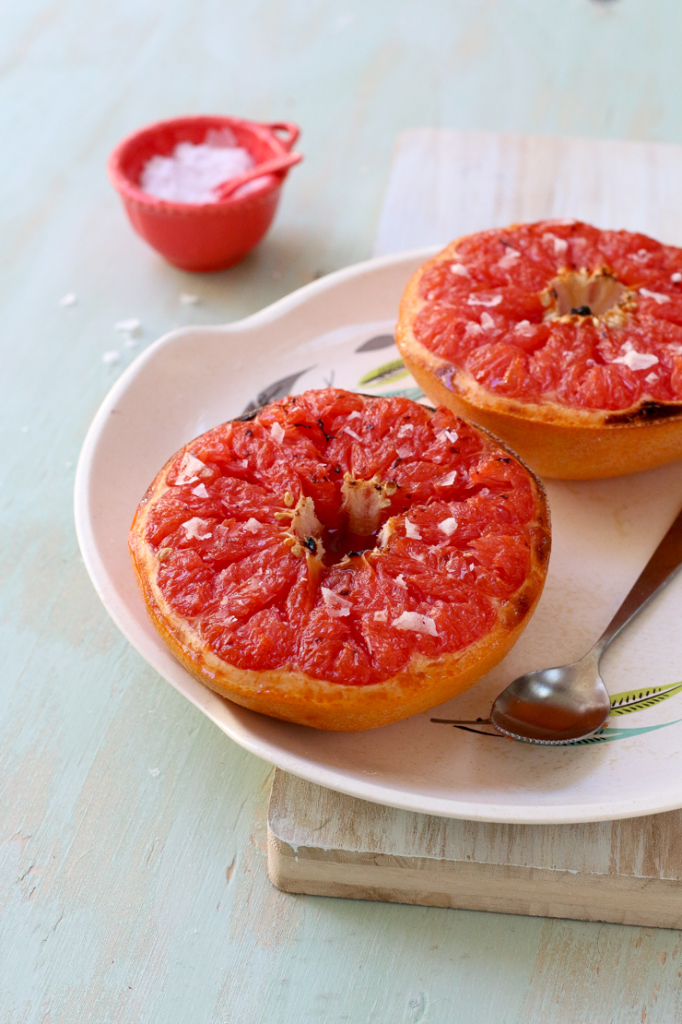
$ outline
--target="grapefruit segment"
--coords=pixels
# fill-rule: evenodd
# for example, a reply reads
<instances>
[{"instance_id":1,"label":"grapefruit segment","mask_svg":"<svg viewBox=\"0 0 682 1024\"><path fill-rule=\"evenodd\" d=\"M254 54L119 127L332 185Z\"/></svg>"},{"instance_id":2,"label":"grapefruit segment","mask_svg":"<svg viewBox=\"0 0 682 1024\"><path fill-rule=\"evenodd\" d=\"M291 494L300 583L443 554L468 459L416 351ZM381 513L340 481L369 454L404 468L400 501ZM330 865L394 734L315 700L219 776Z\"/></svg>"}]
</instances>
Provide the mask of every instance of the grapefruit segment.
<instances>
[{"instance_id":1,"label":"grapefruit segment","mask_svg":"<svg viewBox=\"0 0 682 1024\"><path fill-rule=\"evenodd\" d=\"M329 729L360 729L385 724L439 703L470 685L506 653L526 624L544 584L549 547L548 513L543 488L515 456L489 435L442 408L435 412L402 398L369 398L331 388L277 401L247 418L220 425L187 445L161 470L139 507L129 536L133 565L153 623L184 665L212 688L243 705L281 718Z\"/></svg>"}]
</instances>

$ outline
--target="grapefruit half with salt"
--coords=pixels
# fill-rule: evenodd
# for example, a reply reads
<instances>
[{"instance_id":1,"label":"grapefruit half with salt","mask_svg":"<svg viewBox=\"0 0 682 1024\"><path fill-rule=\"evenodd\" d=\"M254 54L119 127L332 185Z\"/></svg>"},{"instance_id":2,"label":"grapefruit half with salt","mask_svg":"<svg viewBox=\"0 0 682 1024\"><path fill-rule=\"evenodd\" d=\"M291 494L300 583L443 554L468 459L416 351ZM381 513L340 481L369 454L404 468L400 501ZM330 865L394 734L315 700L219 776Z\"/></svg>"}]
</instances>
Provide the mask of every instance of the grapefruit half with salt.
<instances>
[{"instance_id":1,"label":"grapefruit half with salt","mask_svg":"<svg viewBox=\"0 0 682 1024\"><path fill-rule=\"evenodd\" d=\"M538 473L552 477L587 478L618 475L655 466L682 456L682 249L660 243L644 235L623 231L605 231L574 220L553 220L481 232L459 239L414 273L401 303L397 342L405 363L429 397L502 436Z\"/></svg>"},{"instance_id":2,"label":"grapefruit half with salt","mask_svg":"<svg viewBox=\"0 0 682 1024\"><path fill-rule=\"evenodd\" d=\"M214 428L181 449L159 473L139 507L128 538L135 572L153 623L184 666L208 686L237 703L278 718L331 730L353 730L380 726L434 706L463 691L500 660L524 630L544 585L550 542L547 504L542 486L515 456L485 431L464 422L444 408L434 411L403 398L372 398L328 388L285 398L249 415Z\"/></svg>"}]
</instances>

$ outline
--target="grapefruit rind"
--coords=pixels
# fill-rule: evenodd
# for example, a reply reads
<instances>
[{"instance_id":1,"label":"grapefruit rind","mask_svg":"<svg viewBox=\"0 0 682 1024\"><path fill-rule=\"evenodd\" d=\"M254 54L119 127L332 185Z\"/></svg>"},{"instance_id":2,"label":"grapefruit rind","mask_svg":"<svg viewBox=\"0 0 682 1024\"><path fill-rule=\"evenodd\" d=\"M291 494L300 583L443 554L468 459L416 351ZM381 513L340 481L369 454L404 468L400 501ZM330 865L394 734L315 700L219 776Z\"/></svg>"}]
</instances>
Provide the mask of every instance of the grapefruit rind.
<instances>
[{"instance_id":1,"label":"grapefruit rind","mask_svg":"<svg viewBox=\"0 0 682 1024\"><path fill-rule=\"evenodd\" d=\"M527 468L536 514L529 530L530 567L521 586L505 600L498 601L495 625L484 636L460 650L431 659L417 652L400 672L383 681L360 686L327 681L290 668L251 670L235 666L217 656L188 620L173 608L157 582L164 549L156 550L145 537L146 523L157 502L170 489L167 478L170 467L195 445L192 441L172 457L156 477L137 510L128 538L134 572L152 623L177 659L193 676L214 691L240 705L272 717L325 730L354 731L382 726L432 708L463 692L494 667L516 643L530 619L541 594L546 576L551 542L549 508L543 486ZM518 457L496 438L491 438L497 450L520 464Z\"/></svg>"},{"instance_id":2,"label":"grapefruit rind","mask_svg":"<svg viewBox=\"0 0 682 1024\"><path fill-rule=\"evenodd\" d=\"M467 370L435 354L414 335L414 323L427 302L420 294L420 283L425 274L440 263L451 261L462 241L470 236L464 236L451 243L412 275L402 297L396 331L396 342L406 366L429 399L448 408L462 418L482 426L509 444L535 472L544 477L567 479L590 479L623 475L655 467L682 457L682 402L641 401L627 409L611 410L582 409L554 402L534 403L491 392L476 381Z\"/></svg>"}]
</instances>

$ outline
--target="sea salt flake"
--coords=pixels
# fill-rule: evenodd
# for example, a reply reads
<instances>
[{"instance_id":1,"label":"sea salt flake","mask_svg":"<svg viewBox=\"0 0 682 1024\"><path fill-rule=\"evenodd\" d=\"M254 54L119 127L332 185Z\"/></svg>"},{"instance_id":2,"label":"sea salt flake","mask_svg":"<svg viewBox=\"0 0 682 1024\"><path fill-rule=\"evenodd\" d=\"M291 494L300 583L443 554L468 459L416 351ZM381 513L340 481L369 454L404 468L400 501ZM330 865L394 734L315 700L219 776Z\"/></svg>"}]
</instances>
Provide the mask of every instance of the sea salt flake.
<instances>
[{"instance_id":1,"label":"sea salt flake","mask_svg":"<svg viewBox=\"0 0 682 1024\"><path fill-rule=\"evenodd\" d=\"M651 384L656 383L659 379L658 374L651 372L644 379L647 383Z\"/></svg>"},{"instance_id":2,"label":"sea salt flake","mask_svg":"<svg viewBox=\"0 0 682 1024\"><path fill-rule=\"evenodd\" d=\"M344 426L343 431L350 436L359 441L361 441L360 436L350 428L348 426Z\"/></svg>"},{"instance_id":3,"label":"sea salt flake","mask_svg":"<svg viewBox=\"0 0 682 1024\"><path fill-rule=\"evenodd\" d=\"M400 574L396 577L395 581L398 586L404 589L407 589L407 584L404 578L403 574Z\"/></svg>"},{"instance_id":4,"label":"sea salt flake","mask_svg":"<svg viewBox=\"0 0 682 1024\"><path fill-rule=\"evenodd\" d=\"M276 422L274 422L271 427L270 432L271 437L277 444L281 444L284 438L284 430L280 424Z\"/></svg>"},{"instance_id":5,"label":"sea salt flake","mask_svg":"<svg viewBox=\"0 0 682 1024\"><path fill-rule=\"evenodd\" d=\"M498 261L498 265L501 269L506 270L513 266L516 260L520 258L521 253L513 249L509 249L503 257Z\"/></svg>"},{"instance_id":6,"label":"sea salt flake","mask_svg":"<svg viewBox=\"0 0 682 1024\"><path fill-rule=\"evenodd\" d=\"M401 630L412 631L433 636L438 636L436 625L434 619L428 616L413 612L405 611L396 619L392 623L393 627Z\"/></svg>"},{"instance_id":7,"label":"sea salt flake","mask_svg":"<svg viewBox=\"0 0 682 1024\"><path fill-rule=\"evenodd\" d=\"M383 525L377 536L377 544L381 549L387 545L391 535L394 531L393 519L389 519Z\"/></svg>"},{"instance_id":8,"label":"sea salt flake","mask_svg":"<svg viewBox=\"0 0 682 1024\"><path fill-rule=\"evenodd\" d=\"M438 441L444 438L451 443L455 443L458 439L458 435L457 431L447 428L441 431L437 436Z\"/></svg>"},{"instance_id":9,"label":"sea salt flake","mask_svg":"<svg viewBox=\"0 0 682 1024\"><path fill-rule=\"evenodd\" d=\"M613 363L625 365L633 371L637 371L647 369L659 363L658 357L649 353L641 353L634 350L634 348L630 348L624 354L612 360Z\"/></svg>"},{"instance_id":10,"label":"sea salt flake","mask_svg":"<svg viewBox=\"0 0 682 1024\"><path fill-rule=\"evenodd\" d=\"M192 489L192 493L196 496L204 499L209 497L208 492L204 483L202 482Z\"/></svg>"},{"instance_id":11,"label":"sea salt flake","mask_svg":"<svg viewBox=\"0 0 682 1024\"><path fill-rule=\"evenodd\" d=\"M141 321L137 318L133 317L119 321L115 324L115 330L124 333L133 334L139 331L141 327Z\"/></svg>"},{"instance_id":12,"label":"sea salt flake","mask_svg":"<svg viewBox=\"0 0 682 1024\"><path fill-rule=\"evenodd\" d=\"M106 352L102 356L102 362L108 365L112 365L118 363L121 357L119 352L115 350L111 350Z\"/></svg>"},{"instance_id":13,"label":"sea salt flake","mask_svg":"<svg viewBox=\"0 0 682 1024\"><path fill-rule=\"evenodd\" d=\"M196 305L200 303L200 299L198 295L190 293L181 292L179 295L179 300L181 304L185 306Z\"/></svg>"},{"instance_id":14,"label":"sea salt flake","mask_svg":"<svg viewBox=\"0 0 682 1024\"><path fill-rule=\"evenodd\" d=\"M412 435L414 432L414 426L411 424L404 424L399 428L397 436L400 437L398 438Z\"/></svg>"},{"instance_id":15,"label":"sea salt flake","mask_svg":"<svg viewBox=\"0 0 682 1024\"><path fill-rule=\"evenodd\" d=\"M379 611L374 611L373 616L374 621L386 623L388 619L388 614L386 610Z\"/></svg>"},{"instance_id":16,"label":"sea salt flake","mask_svg":"<svg viewBox=\"0 0 682 1024\"><path fill-rule=\"evenodd\" d=\"M682 282L682 273L678 272L671 273L670 281L674 283L678 283Z\"/></svg>"},{"instance_id":17,"label":"sea salt flake","mask_svg":"<svg viewBox=\"0 0 682 1024\"><path fill-rule=\"evenodd\" d=\"M404 520L405 528L405 533L407 538L421 540L422 536L417 525L413 523L407 518Z\"/></svg>"},{"instance_id":18,"label":"sea salt flake","mask_svg":"<svg viewBox=\"0 0 682 1024\"><path fill-rule=\"evenodd\" d=\"M646 298L652 298L658 305L671 301L668 295L651 291L645 288L639 288L639 294Z\"/></svg>"},{"instance_id":19,"label":"sea salt flake","mask_svg":"<svg viewBox=\"0 0 682 1024\"><path fill-rule=\"evenodd\" d=\"M75 293L70 292L66 294L60 299L58 304L62 307L67 307L75 305L78 301Z\"/></svg>"},{"instance_id":20,"label":"sea salt flake","mask_svg":"<svg viewBox=\"0 0 682 1024\"><path fill-rule=\"evenodd\" d=\"M322 599L331 618L338 618L348 616L353 605L348 601L334 593L331 589L325 587L321 587Z\"/></svg>"},{"instance_id":21,"label":"sea salt flake","mask_svg":"<svg viewBox=\"0 0 682 1024\"><path fill-rule=\"evenodd\" d=\"M442 521L438 525L438 529L449 537L456 531L458 525L457 520L453 517L449 517Z\"/></svg>"},{"instance_id":22,"label":"sea salt flake","mask_svg":"<svg viewBox=\"0 0 682 1024\"><path fill-rule=\"evenodd\" d=\"M261 526L260 522L253 517L250 517L244 525L245 530L250 533L254 534L258 532Z\"/></svg>"},{"instance_id":23,"label":"sea salt flake","mask_svg":"<svg viewBox=\"0 0 682 1024\"><path fill-rule=\"evenodd\" d=\"M568 248L568 244L567 240L561 238L551 233L546 233L543 237L543 241L550 242L553 244L555 255L559 257L564 256L566 253Z\"/></svg>"},{"instance_id":24,"label":"sea salt flake","mask_svg":"<svg viewBox=\"0 0 682 1024\"><path fill-rule=\"evenodd\" d=\"M522 320L515 325L514 331L522 336L527 337L534 333L534 328L530 321L526 320Z\"/></svg>"},{"instance_id":25,"label":"sea salt flake","mask_svg":"<svg viewBox=\"0 0 682 1024\"><path fill-rule=\"evenodd\" d=\"M202 533L200 532L209 526L206 521L198 517L194 517L182 524L185 531L187 539L193 539L204 540L212 537L212 532Z\"/></svg>"},{"instance_id":26,"label":"sea salt flake","mask_svg":"<svg viewBox=\"0 0 682 1024\"><path fill-rule=\"evenodd\" d=\"M148 770L150 775L154 778L158 777L160 774L160 769L156 768L149 768Z\"/></svg>"},{"instance_id":27,"label":"sea salt flake","mask_svg":"<svg viewBox=\"0 0 682 1024\"><path fill-rule=\"evenodd\" d=\"M435 482L440 486L446 487L453 485L456 479L457 471L453 470Z\"/></svg>"},{"instance_id":28,"label":"sea salt flake","mask_svg":"<svg viewBox=\"0 0 682 1024\"><path fill-rule=\"evenodd\" d=\"M503 298L502 295L498 294L488 299L482 298L475 295L468 295L467 304L473 306L496 307L501 303Z\"/></svg>"},{"instance_id":29,"label":"sea salt flake","mask_svg":"<svg viewBox=\"0 0 682 1024\"><path fill-rule=\"evenodd\" d=\"M454 275L464 277L470 277L470 274L466 266L460 263L451 263L450 266L450 270Z\"/></svg>"},{"instance_id":30,"label":"sea salt flake","mask_svg":"<svg viewBox=\"0 0 682 1024\"><path fill-rule=\"evenodd\" d=\"M348 414L347 419L349 419L362 418L362 414L359 411L355 410Z\"/></svg>"},{"instance_id":31,"label":"sea salt flake","mask_svg":"<svg viewBox=\"0 0 682 1024\"><path fill-rule=\"evenodd\" d=\"M489 330L493 328L495 323L493 318L488 312L483 312L480 317L480 322L482 330Z\"/></svg>"},{"instance_id":32,"label":"sea salt flake","mask_svg":"<svg viewBox=\"0 0 682 1024\"><path fill-rule=\"evenodd\" d=\"M187 484L196 482L198 479L198 474L206 468L205 464L188 450L184 455L179 467L176 477L176 486L181 486Z\"/></svg>"},{"instance_id":33,"label":"sea salt flake","mask_svg":"<svg viewBox=\"0 0 682 1024\"><path fill-rule=\"evenodd\" d=\"M140 184L142 191L162 199L191 203L213 203L218 201L215 187L251 169L255 162L248 150L237 145L233 134L223 134L212 133L201 143L179 142L170 156L155 155L150 158L142 169Z\"/></svg>"},{"instance_id":34,"label":"sea salt flake","mask_svg":"<svg viewBox=\"0 0 682 1024\"><path fill-rule=\"evenodd\" d=\"M407 446L396 447L396 452L399 458L404 459L411 457L414 454L411 448Z\"/></svg>"},{"instance_id":35,"label":"sea salt flake","mask_svg":"<svg viewBox=\"0 0 682 1024\"><path fill-rule=\"evenodd\" d=\"M464 332L465 336L476 336L482 333L482 328L480 324L470 320L467 324Z\"/></svg>"}]
</instances>

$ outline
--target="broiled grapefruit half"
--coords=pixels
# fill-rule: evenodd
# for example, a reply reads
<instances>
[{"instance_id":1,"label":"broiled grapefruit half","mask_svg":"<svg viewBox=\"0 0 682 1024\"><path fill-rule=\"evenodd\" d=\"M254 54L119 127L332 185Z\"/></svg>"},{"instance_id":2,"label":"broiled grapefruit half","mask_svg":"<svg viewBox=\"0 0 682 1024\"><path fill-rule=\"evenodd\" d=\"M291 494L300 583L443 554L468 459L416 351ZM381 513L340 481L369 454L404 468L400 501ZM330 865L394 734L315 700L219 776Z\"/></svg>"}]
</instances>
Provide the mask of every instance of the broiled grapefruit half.
<instances>
[{"instance_id":1,"label":"broiled grapefruit half","mask_svg":"<svg viewBox=\"0 0 682 1024\"><path fill-rule=\"evenodd\" d=\"M550 547L549 516L543 487L518 459L486 431L459 420L448 409L431 410L403 398L372 398L328 388L282 399L248 416L214 428L179 450L159 473L138 508L128 539L135 573L153 623L181 663L206 685L237 703L275 717L330 730L355 730L379 726L435 706L467 688L501 659L525 629L544 584Z\"/></svg>"},{"instance_id":2,"label":"broiled grapefruit half","mask_svg":"<svg viewBox=\"0 0 682 1024\"><path fill-rule=\"evenodd\" d=\"M620 475L655 466L682 457L682 249L662 244L644 235L623 231L604 231L574 220L553 220L481 232L458 239L413 274L402 299L396 337L403 359L427 396L502 437L537 472L548 477L591 478Z\"/></svg>"}]
</instances>

